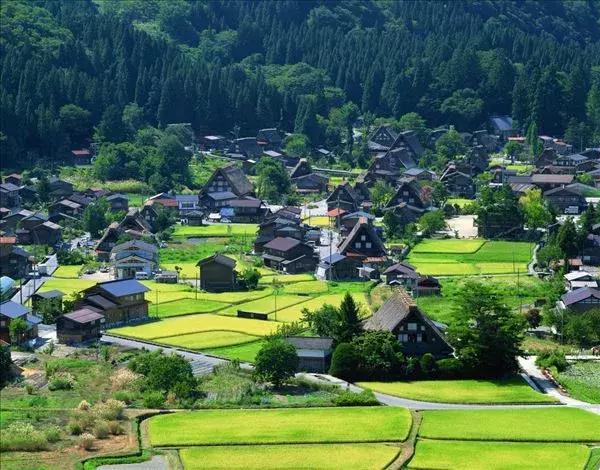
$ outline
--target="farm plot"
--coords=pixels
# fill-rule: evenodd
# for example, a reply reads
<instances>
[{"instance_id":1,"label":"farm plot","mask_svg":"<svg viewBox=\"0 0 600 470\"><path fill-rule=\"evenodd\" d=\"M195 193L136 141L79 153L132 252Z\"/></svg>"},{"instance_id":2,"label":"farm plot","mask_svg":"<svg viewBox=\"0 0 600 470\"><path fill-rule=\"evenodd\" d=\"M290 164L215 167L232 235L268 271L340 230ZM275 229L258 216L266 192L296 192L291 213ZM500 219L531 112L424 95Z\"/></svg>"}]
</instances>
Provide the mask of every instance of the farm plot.
<instances>
[{"instance_id":1,"label":"farm plot","mask_svg":"<svg viewBox=\"0 0 600 470\"><path fill-rule=\"evenodd\" d=\"M297 321L302 317L302 309L315 310L326 304L329 304L338 307L343 300L344 294L327 294L312 298L308 298L305 302L294 305L277 311L277 321L290 322ZM368 314L368 308L365 296L361 293L351 293L355 301L362 306L365 314Z\"/></svg>"},{"instance_id":2,"label":"farm plot","mask_svg":"<svg viewBox=\"0 0 600 470\"><path fill-rule=\"evenodd\" d=\"M76 279L79 277L79 273L83 267L82 265L61 265L53 272L53 277L59 278L72 279Z\"/></svg>"},{"instance_id":3,"label":"farm plot","mask_svg":"<svg viewBox=\"0 0 600 470\"><path fill-rule=\"evenodd\" d=\"M257 224L216 224L212 225L200 226L178 225L175 226L173 234L174 237L196 237L200 238L207 237L220 237L243 236L248 236L253 237L256 233L258 228Z\"/></svg>"},{"instance_id":4,"label":"farm plot","mask_svg":"<svg viewBox=\"0 0 600 470\"><path fill-rule=\"evenodd\" d=\"M199 314L172 318L136 326L130 326L113 329L109 332L121 335L136 338L151 340L157 340L161 338L170 337L194 333L214 331L230 331L248 334L258 336L263 336L273 332L277 328L277 323L251 319L246 319L209 314Z\"/></svg>"},{"instance_id":5,"label":"farm plot","mask_svg":"<svg viewBox=\"0 0 600 470\"><path fill-rule=\"evenodd\" d=\"M486 241L478 240L425 240L412 249L407 261L412 264L423 274L456 276L456 275L497 274L506 274L520 272L527 273L527 265L530 261L533 248L533 244L524 242ZM474 247L476 243L484 243L478 248Z\"/></svg>"},{"instance_id":6,"label":"farm plot","mask_svg":"<svg viewBox=\"0 0 600 470\"><path fill-rule=\"evenodd\" d=\"M238 310L261 313L270 313L276 310L280 310L293 305L300 304L307 301L309 297L294 295L273 295L248 302L232 306L221 311L220 313L227 315L236 315Z\"/></svg>"},{"instance_id":7,"label":"farm plot","mask_svg":"<svg viewBox=\"0 0 600 470\"><path fill-rule=\"evenodd\" d=\"M270 273L263 273L263 277L259 281L260 284L271 284L275 283L284 284L288 284L306 281L311 281L315 279L313 275L308 273L280 275L274 271L270 271Z\"/></svg>"},{"instance_id":8,"label":"farm plot","mask_svg":"<svg viewBox=\"0 0 600 470\"><path fill-rule=\"evenodd\" d=\"M44 283L40 289L40 292L43 292L56 289L62 291L67 297L90 287L96 284L96 281L92 280L82 279L66 279L50 278Z\"/></svg>"},{"instance_id":9,"label":"farm plot","mask_svg":"<svg viewBox=\"0 0 600 470\"><path fill-rule=\"evenodd\" d=\"M247 468L274 469L298 469L300 464L302 468L334 469L347 468L362 470L384 468L397 454L399 449L390 444L316 444L294 445L263 445L241 446L208 446L187 448L180 450L180 456L186 469L190 470L207 468L206 462L210 462L210 468L217 469Z\"/></svg>"},{"instance_id":10,"label":"farm plot","mask_svg":"<svg viewBox=\"0 0 600 470\"><path fill-rule=\"evenodd\" d=\"M263 341L259 340L251 342L220 347L210 348L203 348L202 352L227 359L231 360L236 359L240 361L253 363L257 355L263 344Z\"/></svg>"},{"instance_id":11,"label":"farm plot","mask_svg":"<svg viewBox=\"0 0 600 470\"><path fill-rule=\"evenodd\" d=\"M558 380L574 398L593 403L600 403L600 362L587 361L589 362L577 362L570 365L565 371L558 374Z\"/></svg>"},{"instance_id":12,"label":"farm plot","mask_svg":"<svg viewBox=\"0 0 600 470\"><path fill-rule=\"evenodd\" d=\"M357 384L362 387L386 394L421 401L431 401L445 403L471 403L476 404L499 403L551 403L556 401L551 397L535 391L519 377L509 380L446 380L403 382L364 382Z\"/></svg>"},{"instance_id":13,"label":"farm plot","mask_svg":"<svg viewBox=\"0 0 600 470\"><path fill-rule=\"evenodd\" d=\"M338 408L271 409L237 410L208 410L157 416L147 420L150 439L152 446L172 446L241 444L281 444L404 441L408 435L411 423L411 416L408 410L402 408L382 407L360 407Z\"/></svg>"},{"instance_id":14,"label":"farm plot","mask_svg":"<svg viewBox=\"0 0 600 470\"><path fill-rule=\"evenodd\" d=\"M429 411L424 412L423 419L419 432L419 437L435 439L470 440L507 441L557 442L595 442L600 440L600 416L580 409L553 407L545 409L528 409L506 410L499 409L481 410L451 410Z\"/></svg>"},{"instance_id":15,"label":"farm plot","mask_svg":"<svg viewBox=\"0 0 600 470\"><path fill-rule=\"evenodd\" d=\"M586 445L557 443L548 444L534 443L453 441L419 440L416 445L414 458L408 463L408 469L459 469L482 470L536 469L543 470L552 468L561 469L582 469L586 464L590 451Z\"/></svg>"},{"instance_id":16,"label":"farm plot","mask_svg":"<svg viewBox=\"0 0 600 470\"><path fill-rule=\"evenodd\" d=\"M225 346L242 344L256 341L259 337L232 331L213 331L187 334L160 338L160 342L169 345L191 349L217 348Z\"/></svg>"},{"instance_id":17,"label":"farm plot","mask_svg":"<svg viewBox=\"0 0 600 470\"><path fill-rule=\"evenodd\" d=\"M230 304L225 303L212 300L196 300L192 298L187 298L168 302L159 303L157 309L156 305L149 305L149 311L150 315L155 315L161 318L173 317L181 315L187 315L197 313L204 313L215 312L226 308L230 306Z\"/></svg>"}]
</instances>

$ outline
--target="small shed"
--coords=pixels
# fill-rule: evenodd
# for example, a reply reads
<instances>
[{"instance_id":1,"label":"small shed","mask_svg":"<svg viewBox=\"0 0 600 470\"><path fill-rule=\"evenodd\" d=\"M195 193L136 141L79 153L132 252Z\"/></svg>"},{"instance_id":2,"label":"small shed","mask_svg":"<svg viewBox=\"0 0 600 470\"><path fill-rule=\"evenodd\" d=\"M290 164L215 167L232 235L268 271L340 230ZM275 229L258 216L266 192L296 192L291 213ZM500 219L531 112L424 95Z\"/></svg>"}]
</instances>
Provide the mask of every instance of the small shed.
<instances>
[{"instance_id":1,"label":"small shed","mask_svg":"<svg viewBox=\"0 0 600 470\"><path fill-rule=\"evenodd\" d=\"M198 210L192 210L185 215L186 218L189 226L201 226L203 223L204 213Z\"/></svg>"},{"instance_id":2,"label":"small shed","mask_svg":"<svg viewBox=\"0 0 600 470\"><path fill-rule=\"evenodd\" d=\"M202 290L217 292L231 291L235 289L237 285L237 275L235 270L236 260L218 253L201 260L197 263L200 273L200 286Z\"/></svg>"},{"instance_id":3,"label":"small shed","mask_svg":"<svg viewBox=\"0 0 600 470\"><path fill-rule=\"evenodd\" d=\"M302 371L320 373L324 373L328 371L330 366L333 340L327 337L313 337L293 336L286 338L286 341L295 347L299 360L298 370Z\"/></svg>"},{"instance_id":4,"label":"small shed","mask_svg":"<svg viewBox=\"0 0 600 470\"><path fill-rule=\"evenodd\" d=\"M177 283L178 281L178 275L176 271L163 271L155 275L154 280L158 283Z\"/></svg>"},{"instance_id":5,"label":"small shed","mask_svg":"<svg viewBox=\"0 0 600 470\"><path fill-rule=\"evenodd\" d=\"M98 340L101 335L101 330L105 320L105 316L96 310L89 307L85 307L61 316L57 320L57 337L59 342L69 344Z\"/></svg>"}]
</instances>

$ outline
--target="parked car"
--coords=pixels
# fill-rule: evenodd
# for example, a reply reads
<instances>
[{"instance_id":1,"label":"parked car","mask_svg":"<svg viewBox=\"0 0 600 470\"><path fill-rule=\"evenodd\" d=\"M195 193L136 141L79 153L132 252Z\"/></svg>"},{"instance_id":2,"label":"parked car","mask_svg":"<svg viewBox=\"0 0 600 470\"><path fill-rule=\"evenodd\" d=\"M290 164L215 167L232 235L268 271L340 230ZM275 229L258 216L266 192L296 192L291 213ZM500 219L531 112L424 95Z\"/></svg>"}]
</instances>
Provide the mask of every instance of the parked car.
<instances>
[{"instance_id":1,"label":"parked car","mask_svg":"<svg viewBox=\"0 0 600 470\"><path fill-rule=\"evenodd\" d=\"M149 279L149 275L147 272L141 271L135 273L135 279L138 280L147 280Z\"/></svg>"},{"instance_id":2,"label":"parked car","mask_svg":"<svg viewBox=\"0 0 600 470\"><path fill-rule=\"evenodd\" d=\"M109 271L109 270L108 266L102 266L99 268L99 272L102 273L108 273Z\"/></svg>"}]
</instances>

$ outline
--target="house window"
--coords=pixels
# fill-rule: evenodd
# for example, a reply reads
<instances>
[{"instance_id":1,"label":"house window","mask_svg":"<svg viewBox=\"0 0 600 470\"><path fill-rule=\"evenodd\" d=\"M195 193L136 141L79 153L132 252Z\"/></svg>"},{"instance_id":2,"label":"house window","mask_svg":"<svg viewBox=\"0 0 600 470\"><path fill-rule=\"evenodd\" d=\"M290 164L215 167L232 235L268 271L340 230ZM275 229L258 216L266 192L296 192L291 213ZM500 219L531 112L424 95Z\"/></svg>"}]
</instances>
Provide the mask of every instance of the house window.
<instances>
[{"instance_id":1,"label":"house window","mask_svg":"<svg viewBox=\"0 0 600 470\"><path fill-rule=\"evenodd\" d=\"M417 331L417 323L408 323L408 331Z\"/></svg>"},{"instance_id":2,"label":"house window","mask_svg":"<svg viewBox=\"0 0 600 470\"><path fill-rule=\"evenodd\" d=\"M361 242L356 242L355 244L355 248L360 249L362 246Z\"/></svg>"},{"instance_id":3,"label":"house window","mask_svg":"<svg viewBox=\"0 0 600 470\"><path fill-rule=\"evenodd\" d=\"M1 327L5 327L6 325L6 323L3 319L1 322L0 320L0 325Z\"/></svg>"},{"instance_id":4,"label":"house window","mask_svg":"<svg viewBox=\"0 0 600 470\"><path fill-rule=\"evenodd\" d=\"M409 194L409 192L405 190L404 192L403 190L403 195L406 196L410 195Z\"/></svg>"},{"instance_id":5,"label":"house window","mask_svg":"<svg viewBox=\"0 0 600 470\"><path fill-rule=\"evenodd\" d=\"M366 248L369 249L372 247L372 246L371 242L367 242L365 245Z\"/></svg>"},{"instance_id":6,"label":"house window","mask_svg":"<svg viewBox=\"0 0 600 470\"><path fill-rule=\"evenodd\" d=\"M366 239L366 235L361 235L361 241L365 241Z\"/></svg>"},{"instance_id":7,"label":"house window","mask_svg":"<svg viewBox=\"0 0 600 470\"><path fill-rule=\"evenodd\" d=\"M419 343L423 342L423 338L422 334L417 334L416 338L416 342Z\"/></svg>"},{"instance_id":8,"label":"house window","mask_svg":"<svg viewBox=\"0 0 600 470\"><path fill-rule=\"evenodd\" d=\"M398 338L400 342L404 343L408 342L408 334L403 333L398 335Z\"/></svg>"}]
</instances>

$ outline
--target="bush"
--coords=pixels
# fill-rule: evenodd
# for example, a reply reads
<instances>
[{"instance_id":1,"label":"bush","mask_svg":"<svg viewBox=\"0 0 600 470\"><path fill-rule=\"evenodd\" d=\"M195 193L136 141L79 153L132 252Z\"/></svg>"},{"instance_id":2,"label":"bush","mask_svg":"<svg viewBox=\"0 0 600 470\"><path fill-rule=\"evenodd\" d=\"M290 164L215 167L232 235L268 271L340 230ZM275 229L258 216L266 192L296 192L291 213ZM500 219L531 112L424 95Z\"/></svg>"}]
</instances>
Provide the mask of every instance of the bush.
<instances>
[{"instance_id":1,"label":"bush","mask_svg":"<svg viewBox=\"0 0 600 470\"><path fill-rule=\"evenodd\" d=\"M79 435L81 434L83 430L81 425L79 421L74 419L73 419L68 422L67 427L68 430L71 435Z\"/></svg>"},{"instance_id":2,"label":"bush","mask_svg":"<svg viewBox=\"0 0 600 470\"><path fill-rule=\"evenodd\" d=\"M55 373L52 377L48 385L49 390L53 391L60 390L69 390L73 388L75 382L74 378L71 374L67 373Z\"/></svg>"},{"instance_id":3,"label":"bush","mask_svg":"<svg viewBox=\"0 0 600 470\"><path fill-rule=\"evenodd\" d=\"M111 435L119 435L123 434L124 431L122 427L118 421L110 421L107 423L108 429Z\"/></svg>"},{"instance_id":4,"label":"bush","mask_svg":"<svg viewBox=\"0 0 600 470\"><path fill-rule=\"evenodd\" d=\"M28 395L33 395L36 389L35 388L33 385L28 383L28 384L25 385L25 388Z\"/></svg>"},{"instance_id":5,"label":"bush","mask_svg":"<svg viewBox=\"0 0 600 470\"><path fill-rule=\"evenodd\" d=\"M448 358L446 359L441 359L436 362L437 373L439 378L444 379L457 379L463 377L463 365L458 359L454 358Z\"/></svg>"},{"instance_id":6,"label":"bush","mask_svg":"<svg viewBox=\"0 0 600 470\"><path fill-rule=\"evenodd\" d=\"M267 381L272 383L274 387L279 387L287 380L293 376L297 369L299 360L294 346L281 339L274 339L266 342L261 348L256 357L254 374L261 380Z\"/></svg>"},{"instance_id":7,"label":"bush","mask_svg":"<svg viewBox=\"0 0 600 470\"><path fill-rule=\"evenodd\" d=\"M430 353L426 353L420 358L419 363L420 368L421 372L424 377L431 377L435 374L436 368L436 364L435 357Z\"/></svg>"},{"instance_id":8,"label":"bush","mask_svg":"<svg viewBox=\"0 0 600 470\"><path fill-rule=\"evenodd\" d=\"M120 390L116 392L112 395L115 400L121 401L127 404L130 404L134 399L133 395L131 392L124 390Z\"/></svg>"},{"instance_id":9,"label":"bush","mask_svg":"<svg viewBox=\"0 0 600 470\"><path fill-rule=\"evenodd\" d=\"M85 433L80 436L78 440L78 444L82 449L87 450L91 450L93 447L95 440L94 435L93 435L89 433Z\"/></svg>"},{"instance_id":10,"label":"bush","mask_svg":"<svg viewBox=\"0 0 600 470\"><path fill-rule=\"evenodd\" d=\"M542 368L546 369L554 367L560 372L564 371L568 367L568 363L565 357L564 353L557 350L547 351L543 352L537 357L536 361L536 365Z\"/></svg>"},{"instance_id":11,"label":"bush","mask_svg":"<svg viewBox=\"0 0 600 470\"><path fill-rule=\"evenodd\" d=\"M47 448L47 439L43 432L36 430L31 423L18 422L14 422L1 432L0 445L0 450L5 451L32 451L43 450Z\"/></svg>"},{"instance_id":12,"label":"bush","mask_svg":"<svg viewBox=\"0 0 600 470\"><path fill-rule=\"evenodd\" d=\"M119 390L130 389L133 385L141 376L130 370L125 368L116 371L111 378L112 390Z\"/></svg>"},{"instance_id":13,"label":"bush","mask_svg":"<svg viewBox=\"0 0 600 470\"><path fill-rule=\"evenodd\" d=\"M144 393L143 398L143 406L146 408L156 409L164 407L164 398L163 393L159 391L149 390Z\"/></svg>"},{"instance_id":14,"label":"bush","mask_svg":"<svg viewBox=\"0 0 600 470\"><path fill-rule=\"evenodd\" d=\"M45 436L48 442L52 443L56 442L60 440L61 434L60 429L56 426L49 426L45 431Z\"/></svg>"},{"instance_id":15,"label":"bush","mask_svg":"<svg viewBox=\"0 0 600 470\"><path fill-rule=\"evenodd\" d=\"M369 390L364 390L360 393L356 393L349 391L344 391L339 395L335 397L333 401L336 406L372 406L379 405L379 403L375 396L373 392Z\"/></svg>"},{"instance_id":16,"label":"bush","mask_svg":"<svg viewBox=\"0 0 600 470\"><path fill-rule=\"evenodd\" d=\"M97 421L94 426L93 429L93 434L96 438L100 439L104 439L107 438L110 432L109 426L107 422L105 421Z\"/></svg>"},{"instance_id":17,"label":"bush","mask_svg":"<svg viewBox=\"0 0 600 470\"><path fill-rule=\"evenodd\" d=\"M346 380L351 381L355 378L359 362L359 358L357 350L353 344L347 343L340 343L335 349L332 358L329 373L334 376Z\"/></svg>"},{"instance_id":18,"label":"bush","mask_svg":"<svg viewBox=\"0 0 600 470\"><path fill-rule=\"evenodd\" d=\"M90 405L86 400L83 400L78 404L77 409L80 411L87 411L89 410L91 406Z\"/></svg>"},{"instance_id":19,"label":"bush","mask_svg":"<svg viewBox=\"0 0 600 470\"><path fill-rule=\"evenodd\" d=\"M113 399L109 399L105 402L96 403L92 409L95 416L102 419L109 420L116 420L121 418L125 404L121 401Z\"/></svg>"}]
</instances>

